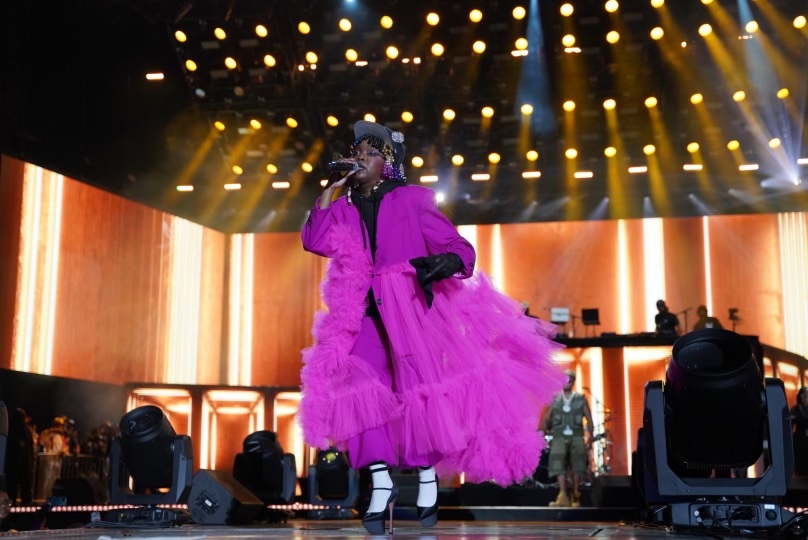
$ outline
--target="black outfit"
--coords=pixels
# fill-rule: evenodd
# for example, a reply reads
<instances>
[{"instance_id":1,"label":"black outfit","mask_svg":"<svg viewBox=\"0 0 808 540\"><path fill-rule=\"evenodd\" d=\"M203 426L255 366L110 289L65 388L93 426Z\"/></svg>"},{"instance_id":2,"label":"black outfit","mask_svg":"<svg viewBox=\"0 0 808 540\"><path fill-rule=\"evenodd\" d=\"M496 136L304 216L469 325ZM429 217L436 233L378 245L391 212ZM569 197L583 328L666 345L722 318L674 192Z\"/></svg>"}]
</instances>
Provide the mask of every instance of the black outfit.
<instances>
[{"instance_id":1,"label":"black outfit","mask_svg":"<svg viewBox=\"0 0 808 540\"><path fill-rule=\"evenodd\" d=\"M799 404L792 407L791 412L793 431L793 438L795 469L796 476L808 476L808 405L803 404Z\"/></svg>"},{"instance_id":2,"label":"black outfit","mask_svg":"<svg viewBox=\"0 0 808 540\"><path fill-rule=\"evenodd\" d=\"M363 236L363 247L366 246L365 242L370 241L371 253L375 261L376 241L376 229L378 213L381 199L386 194L398 187L406 185L406 180L399 181L387 181L383 182L372 189L368 197L363 196L358 190L352 190L350 197L352 202L359 210L361 218L361 223L366 232ZM364 315L381 319L372 288L368 290L367 302L368 306Z\"/></svg>"},{"instance_id":3,"label":"black outfit","mask_svg":"<svg viewBox=\"0 0 808 540\"><path fill-rule=\"evenodd\" d=\"M363 229L363 247L367 246L366 242L370 243L371 253L375 262L377 221L380 203L383 196L397 188L407 184L406 180L389 180L379 184L372 189L370 194L367 198L357 190L351 192L351 201L359 210L361 219L360 223ZM453 253L446 253L412 259L410 262L416 270L419 283L424 291L427 306L431 307L433 298L432 283L450 277L464 268L463 263L459 256ZM368 289L366 316L381 319L372 288Z\"/></svg>"},{"instance_id":4,"label":"black outfit","mask_svg":"<svg viewBox=\"0 0 808 540\"><path fill-rule=\"evenodd\" d=\"M677 336L676 329L679 325L679 321L677 316L670 312L666 312L662 313L658 313L655 318L656 331L658 335L667 336Z\"/></svg>"},{"instance_id":5,"label":"black outfit","mask_svg":"<svg viewBox=\"0 0 808 540\"><path fill-rule=\"evenodd\" d=\"M716 317L709 316L703 319L700 319L694 324L693 329L694 331L706 328L715 328L719 329L724 328Z\"/></svg>"},{"instance_id":6,"label":"black outfit","mask_svg":"<svg viewBox=\"0 0 808 540\"><path fill-rule=\"evenodd\" d=\"M13 502L19 497L21 505L31 505L33 495L34 463L34 440L30 429L26 424L26 414L24 410L18 408L10 413L9 423L8 444L6 458L6 491Z\"/></svg>"}]
</instances>

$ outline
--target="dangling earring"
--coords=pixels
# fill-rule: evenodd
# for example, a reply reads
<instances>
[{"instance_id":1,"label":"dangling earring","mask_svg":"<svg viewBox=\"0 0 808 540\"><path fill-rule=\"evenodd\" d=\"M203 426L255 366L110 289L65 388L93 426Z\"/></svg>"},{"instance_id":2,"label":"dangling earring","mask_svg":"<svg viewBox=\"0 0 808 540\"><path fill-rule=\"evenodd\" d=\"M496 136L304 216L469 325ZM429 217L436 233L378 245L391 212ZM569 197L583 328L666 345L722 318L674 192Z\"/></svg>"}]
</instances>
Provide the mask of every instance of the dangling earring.
<instances>
[{"instance_id":1,"label":"dangling earring","mask_svg":"<svg viewBox=\"0 0 808 540\"><path fill-rule=\"evenodd\" d=\"M351 185L349 185L348 188L346 198L347 196L347 205L350 206L352 205L351 198Z\"/></svg>"},{"instance_id":2,"label":"dangling earring","mask_svg":"<svg viewBox=\"0 0 808 540\"><path fill-rule=\"evenodd\" d=\"M386 156L381 175L381 179L385 180L396 179L396 171L392 163L392 156Z\"/></svg>"}]
</instances>

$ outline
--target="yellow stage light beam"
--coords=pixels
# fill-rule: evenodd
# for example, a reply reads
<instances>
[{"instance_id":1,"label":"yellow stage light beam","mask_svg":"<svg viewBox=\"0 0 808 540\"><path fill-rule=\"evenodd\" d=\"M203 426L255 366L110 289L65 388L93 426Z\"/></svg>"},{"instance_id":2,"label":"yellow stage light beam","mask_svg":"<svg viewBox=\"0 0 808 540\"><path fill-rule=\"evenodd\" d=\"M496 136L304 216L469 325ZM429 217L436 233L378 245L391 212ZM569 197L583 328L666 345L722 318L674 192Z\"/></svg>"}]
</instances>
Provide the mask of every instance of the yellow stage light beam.
<instances>
[{"instance_id":1,"label":"yellow stage light beam","mask_svg":"<svg viewBox=\"0 0 808 540\"><path fill-rule=\"evenodd\" d=\"M794 19L784 17L779 7L773 5L769 0L756 0L755 5L760 11L764 18L783 44L783 50L800 50L805 47L805 36L803 32L795 31ZM803 12L803 22L805 19ZM760 36L756 34L756 39ZM762 19L757 18L758 22Z\"/></svg>"},{"instance_id":2,"label":"yellow stage light beam","mask_svg":"<svg viewBox=\"0 0 808 540\"><path fill-rule=\"evenodd\" d=\"M656 147L653 155L646 159L649 163L648 180L651 185L654 201L658 209L670 216L670 204L668 192L662 177L659 165L653 166L661 161L667 164L673 160L673 154L666 132L659 119L659 113L656 107L656 97L646 100L646 106L650 105L649 114L656 119L654 142ZM624 185L628 180L625 162L613 158L608 160L607 171L607 185L610 201L610 212L615 212L615 217L626 217L630 206L628 188ZM614 46L610 50L618 67L616 85L618 94L632 94L636 73L632 66L640 65L643 61L631 47ZM618 128L618 122L615 110L606 110L606 114L610 145L618 150L618 155L625 155L624 144ZM621 36L631 36L630 29L625 26L619 13L609 14L609 22ZM663 28L668 32L668 26L663 23Z\"/></svg>"},{"instance_id":3,"label":"yellow stage light beam","mask_svg":"<svg viewBox=\"0 0 808 540\"><path fill-rule=\"evenodd\" d=\"M256 140L262 142L266 142L268 159L274 159L273 154L282 148L291 130L286 128L283 136L276 136L269 133L270 130L263 130L256 132L251 132L244 135L236 142L230 155L233 162L238 162L250 148L256 144ZM218 212L221 205L228 196L228 192L222 188L206 206L203 212L203 219L209 219ZM227 179L228 171L222 171L222 183Z\"/></svg>"},{"instance_id":4,"label":"yellow stage light beam","mask_svg":"<svg viewBox=\"0 0 808 540\"><path fill-rule=\"evenodd\" d=\"M664 124L658 109L656 107L647 109L652 128L655 150L654 154L659 156L666 169L674 165L675 168L676 157L667 128Z\"/></svg>"},{"instance_id":5,"label":"yellow stage light beam","mask_svg":"<svg viewBox=\"0 0 808 540\"><path fill-rule=\"evenodd\" d=\"M728 142L726 146L728 151L732 157L732 159L737 171L737 167L747 162L740 148L740 144L738 140L733 139ZM754 187L753 185L747 187ZM754 184L754 181L751 183Z\"/></svg>"},{"instance_id":6,"label":"yellow stage light beam","mask_svg":"<svg viewBox=\"0 0 808 540\"><path fill-rule=\"evenodd\" d=\"M192 183L192 179L210 151L219 134L215 129L210 129L204 139L191 158L185 165L171 185L166 187L163 195L169 204L175 201L182 195L176 191L175 186L180 185L187 185Z\"/></svg>"},{"instance_id":7,"label":"yellow stage light beam","mask_svg":"<svg viewBox=\"0 0 808 540\"><path fill-rule=\"evenodd\" d=\"M606 113L608 136L610 147L615 149L615 156L607 158L607 191L610 203L609 208L610 217L619 218L628 215L629 205L628 189L624 186L624 175L621 160L616 156L623 156L623 142L619 127L619 122L617 114L615 110L608 110Z\"/></svg>"},{"instance_id":8,"label":"yellow stage light beam","mask_svg":"<svg viewBox=\"0 0 808 540\"><path fill-rule=\"evenodd\" d=\"M714 118L708 107L702 105L694 107L701 126L714 126L713 129L705 129L701 130L706 140L706 147L718 149L723 147L728 137L722 130L722 123ZM730 177L735 174L736 169L731 159L723 153L719 152L719 158L712 161L713 167L712 174L718 173L721 176ZM698 173L699 182L703 183L702 188L705 192L715 189L710 186L710 180L706 166ZM697 151L692 153L694 163L703 163L701 152ZM747 101L737 102L740 106Z\"/></svg>"},{"instance_id":9,"label":"yellow stage light beam","mask_svg":"<svg viewBox=\"0 0 808 540\"><path fill-rule=\"evenodd\" d=\"M661 169L674 170L678 165L678 161L675 155L669 134L657 107L647 108L652 130L656 151L645 159L649 168L647 172L653 201L657 209L661 215L672 215L670 195L662 174Z\"/></svg>"},{"instance_id":10,"label":"yellow stage light beam","mask_svg":"<svg viewBox=\"0 0 808 540\"><path fill-rule=\"evenodd\" d=\"M560 64L560 80L564 81L567 91L564 99L573 103L584 103L588 102L587 87L588 75L586 66L580 54L564 54ZM564 158L565 166L565 183L569 201L565 208L566 215L570 219L579 219L583 218L578 189L580 180L574 178L577 160ZM566 148L579 148L577 117L576 109L569 110L562 105L564 120L562 128L562 137ZM577 17L563 16L561 20L561 35L574 36L578 34ZM538 190L539 182L535 182L534 190Z\"/></svg>"},{"instance_id":11,"label":"yellow stage light beam","mask_svg":"<svg viewBox=\"0 0 808 540\"><path fill-rule=\"evenodd\" d=\"M802 112L797 106L793 99L787 99L787 97L780 97L783 91L788 89L782 89L777 92L778 97L784 105L789 114L796 125L801 125L803 122L802 116Z\"/></svg>"},{"instance_id":12,"label":"yellow stage light beam","mask_svg":"<svg viewBox=\"0 0 808 540\"><path fill-rule=\"evenodd\" d=\"M758 188L757 181L753 175L737 175L738 167L743 164L748 163L741 149L740 144L736 139L732 139L726 145L727 151L731 157L731 165L734 169L733 177L738 179L742 183L742 187L745 191L752 192L756 191ZM761 201L759 210L764 213L764 206L769 204Z\"/></svg>"},{"instance_id":13,"label":"yellow stage light beam","mask_svg":"<svg viewBox=\"0 0 808 540\"><path fill-rule=\"evenodd\" d=\"M678 44L689 41L688 37L682 32L669 10L667 4L661 4L657 10L661 23L659 26L669 38L664 40L656 40L665 61L681 75L688 73L689 67L683 61L681 51ZM669 47L669 43L677 45Z\"/></svg>"},{"instance_id":14,"label":"yellow stage light beam","mask_svg":"<svg viewBox=\"0 0 808 540\"><path fill-rule=\"evenodd\" d=\"M406 52L401 44L402 56L411 58L419 55L421 51L427 48L425 44L436 41L433 35L434 27L425 23L417 37L406 45ZM461 51L472 51L474 43L479 39L474 30L478 25L470 15L467 23L469 31L458 35L456 40L452 42L454 47ZM429 89L429 81L438 64L434 62L429 62L421 65L422 74L415 78L413 92L415 96L423 96ZM483 53L470 54L470 60L463 65L463 81L460 86L470 85L479 78L479 68ZM486 42L482 42L484 48Z\"/></svg>"},{"instance_id":15,"label":"yellow stage light beam","mask_svg":"<svg viewBox=\"0 0 808 540\"><path fill-rule=\"evenodd\" d=\"M517 146L517 150L520 155L525 155L531 145L531 114L524 114L524 108L523 110L523 114L520 115L520 119L519 136ZM483 119L485 120L489 120L489 124L491 119Z\"/></svg>"},{"instance_id":16,"label":"yellow stage light beam","mask_svg":"<svg viewBox=\"0 0 808 540\"><path fill-rule=\"evenodd\" d=\"M565 152L565 192L569 199L567 205L565 205L565 214L566 220L571 221L580 220L584 218L580 196L580 191L579 186L582 181L574 176L577 169L578 157L577 149L569 147Z\"/></svg>"},{"instance_id":17,"label":"yellow stage light beam","mask_svg":"<svg viewBox=\"0 0 808 540\"><path fill-rule=\"evenodd\" d=\"M517 145L517 153L523 156L530 156L531 152L535 153L534 162L538 157L538 153L531 149L531 137L530 126L531 118L529 114L522 114L520 117L520 122L519 137ZM523 202L527 204L536 199L536 189L535 183L522 183L523 195ZM482 121L483 131L487 133L491 123L491 118L483 116ZM526 157L529 161L530 157Z\"/></svg>"},{"instance_id":18,"label":"yellow stage light beam","mask_svg":"<svg viewBox=\"0 0 808 540\"><path fill-rule=\"evenodd\" d=\"M782 46L773 44L768 35L761 32L755 33L755 39L766 57L770 61L779 80L787 86L796 87L800 87L804 82L804 67L796 64L784 54ZM803 121L800 117L794 119L800 123ZM796 33L792 30L787 34L792 34Z\"/></svg>"},{"instance_id":19,"label":"yellow stage light beam","mask_svg":"<svg viewBox=\"0 0 808 540\"><path fill-rule=\"evenodd\" d=\"M743 88L746 84L746 69L742 66L737 65L733 54L729 52L722 42L720 37L714 33L704 37L707 48L724 76L730 83L730 87ZM746 33L718 2L714 2L707 7L721 33L726 36L738 36Z\"/></svg>"},{"instance_id":20,"label":"yellow stage light beam","mask_svg":"<svg viewBox=\"0 0 808 540\"><path fill-rule=\"evenodd\" d=\"M695 172L698 180L700 192L705 194L708 197L713 197L715 194L715 187L711 180L711 172L707 170L707 166L704 162L702 154L700 150L696 150L695 152L691 152L690 155L691 163L701 165L703 166Z\"/></svg>"},{"instance_id":21,"label":"yellow stage light beam","mask_svg":"<svg viewBox=\"0 0 808 540\"><path fill-rule=\"evenodd\" d=\"M670 197L660 163L660 156L655 153L646 156L646 161L648 169L647 174L650 194L656 208L661 216L667 216L673 215Z\"/></svg>"},{"instance_id":22,"label":"yellow stage light beam","mask_svg":"<svg viewBox=\"0 0 808 540\"><path fill-rule=\"evenodd\" d=\"M480 40L475 37L475 33L471 31L476 25L473 20L469 20L469 32L462 33L462 37L456 36L458 40L454 42L459 50L472 50L476 54L471 54L468 62L464 66L464 84L470 85L478 79L480 62L487 47L485 40Z\"/></svg>"},{"instance_id":23,"label":"yellow stage light beam","mask_svg":"<svg viewBox=\"0 0 808 540\"><path fill-rule=\"evenodd\" d=\"M277 210L280 213L285 210L291 201L295 198L302 187L307 180L308 174L298 168L293 171L290 180L291 185L290 189L286 190L286 194L283 201L278 205ZM320 158L325 147L325 142L322 138L318 138L311 145L303 159L304 162L313 163L317 162ZM262 193L256 193L256 199L254 206L258 205Z\"/></svg>"},{"instance_id":24,"label":"yellow stage light beam","mask_svg":"<svg viewBox=\"0 0 808 540\"><path fill-rule=\"evenodd\" d=\"M724 76L734 84L740 87L744 86L744 82L748 77L746 66L738 64L735 59L738 56L730 52L720 39L713 35L706 37L708 48L713 55ZM786 80L790 77L801 77L793 71L797 68L781 53L779 48L773 45L766 35L762 32L755 32L755 38L774 67L776 72ZM723 35L734 36L744 34L748 31L737 23L735 17L731 16L720 3L712 3L708 8L720 30ZM794 33L783 28L783 36Z\"/></svg>"},{"instance_id":25,"label":"yellow stage light beam","mask_svg":"<svg viewBox=\"0 0 808 540\"><path fill-rule=\"evenodd\" d=\"M760 117L753 109L748 100L737 103L743 117L749 127L748 131L753 135L757 143L761 146L768 145L772 137L771 133L768 128L764 125ZM784 152L772 152L771 154L779 164L783 170L788 170L794 166L789 162Z\"/></svg>"},{"instance_id":26,"label":"yellow stage light beam","mask_svg":"<svg viewBox=\"0 0 808 540\"><path fill-rule=\"evenodd\" d=\"M579 184L578 179L574 178L574 173L576 169L576 159L570 159L569 156L573 154L568 150L565 153L565 175L566 191L570 198L569 204L565 207L568 217L572 216L581 211L577 189ZM576 119L576 115L573 109L564 111L564 122L563 126L564 140L568 149L573 148L577 148L578 143Z\"/></svg>"}]
</instances>

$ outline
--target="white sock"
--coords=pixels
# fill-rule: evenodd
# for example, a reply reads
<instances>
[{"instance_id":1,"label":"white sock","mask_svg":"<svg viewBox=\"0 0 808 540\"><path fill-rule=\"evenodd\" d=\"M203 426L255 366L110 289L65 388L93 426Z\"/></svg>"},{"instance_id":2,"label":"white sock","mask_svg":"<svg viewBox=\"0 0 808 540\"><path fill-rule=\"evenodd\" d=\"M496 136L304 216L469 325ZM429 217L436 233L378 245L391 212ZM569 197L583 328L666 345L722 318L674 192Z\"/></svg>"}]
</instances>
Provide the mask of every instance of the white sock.
<instances>
[{"instance_id":1,"label":"white sock","mask_svg":"<svg viewBox=\"0 0 808 540\"><path fill-rule=\"evenodd\" d=\"M420 467L418 468L419 478L419 490L416 505L422 507L431 507L437 502L438 486L436 481L436 472L434 466L425 469Z\"/></svg>"},{"instance_id":2,"label":"white sock","mask_svg":"<svg viewBox=\"0 0 808 540\"><path fill-rule=\"evenodd\" d=\"M393 483L389 473L387 464L382 462L378 462L370 465L370 469L372 474L372 483L374 488L393 488ZM387 489L373 489L370 504L367 511L369 513L381 512L386 507L391 491Z\"/></svg>"}]
</instances>

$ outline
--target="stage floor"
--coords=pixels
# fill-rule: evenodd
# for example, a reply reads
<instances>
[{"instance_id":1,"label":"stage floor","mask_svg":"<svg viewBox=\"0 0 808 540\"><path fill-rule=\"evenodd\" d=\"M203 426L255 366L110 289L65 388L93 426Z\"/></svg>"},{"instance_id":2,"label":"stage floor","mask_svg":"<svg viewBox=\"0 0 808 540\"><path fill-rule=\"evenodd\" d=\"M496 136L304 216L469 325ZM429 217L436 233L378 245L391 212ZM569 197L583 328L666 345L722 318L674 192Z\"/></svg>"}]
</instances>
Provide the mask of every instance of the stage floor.
<instances>
[{"instance_id":1,"label":"stage floor","mask_svg":"<svg viewBox=\"0 0 808 540\"><path fill-rule=\"evenodd\" d=\"M152 540L179 539L232 539L249 538L298 539L309 538L352 539L369 537L358 520L336 521L320 521L292 520L285 524L267 525L254 525L242 527L189 525L167 529L69 529L15 533L0 533L0 536L53 537L89 540L136 539ZM650 539L677 536L661 528L649 528L627 524L610 523L526 522L492 521L481 522L445 521L430 529L420 527L416 522L402 520L396 524L393 536L401 538L434 539L470 538L492 540L511 538L583 539L587 538ZM716 535L687 533L689 539L715 539Z\"/></svg>"}]
</instances>

